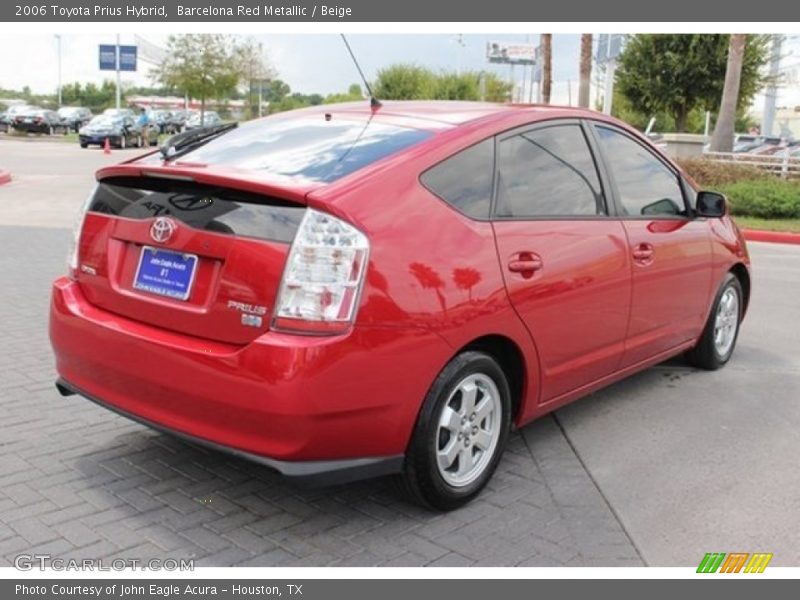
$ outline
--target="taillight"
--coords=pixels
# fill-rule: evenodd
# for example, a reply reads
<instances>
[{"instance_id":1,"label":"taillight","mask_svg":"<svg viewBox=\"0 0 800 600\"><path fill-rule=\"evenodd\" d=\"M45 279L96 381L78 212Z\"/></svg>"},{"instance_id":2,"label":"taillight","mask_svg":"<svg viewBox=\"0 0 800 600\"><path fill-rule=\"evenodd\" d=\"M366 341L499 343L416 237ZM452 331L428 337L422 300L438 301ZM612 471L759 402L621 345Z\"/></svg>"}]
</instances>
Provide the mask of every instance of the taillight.
<instances>
[{"instance_id":1,"label":"taillight","mask_svg":"<svg viewBox=\"0 0 800 600\"><path fill-rule=\"evenodd\" d=\"M75 279L78 269L78 258L80 237L86 213L97 189L97 185L95 185L90 193L85 200L76 217L73 228L73 234L67 257L68 274L70 278Z\"/></svg>"},{"instance_id":2,"label":"taillight","mask_svg":"<svg viewBox=\"0 0 800 600\"><path fill-rule=\"evenodd\" d=\"M354 321L367 265L369 246L368 238L353 226L335 217L312 209L308 209L298 230L285 266L273 319L273 328L277 330L316 334L331 334L345 332Z\"/></svg>"}]
</instances>

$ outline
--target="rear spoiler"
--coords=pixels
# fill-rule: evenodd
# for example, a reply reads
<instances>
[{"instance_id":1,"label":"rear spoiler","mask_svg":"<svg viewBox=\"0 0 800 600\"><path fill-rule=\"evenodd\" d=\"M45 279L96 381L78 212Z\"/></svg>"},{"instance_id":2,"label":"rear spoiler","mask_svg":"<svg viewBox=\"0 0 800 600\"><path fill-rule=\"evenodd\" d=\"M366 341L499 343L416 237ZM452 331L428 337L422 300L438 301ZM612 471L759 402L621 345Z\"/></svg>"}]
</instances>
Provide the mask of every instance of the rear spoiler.
<instances>
[{"instance_id":1,"label":"rear spoiler","mask_svg":"<svg viewBox=\"0 0 800 600\"><path fill-rule=\"evenodd\" d=\"M137 162L131 162L105 167L97 171L96 178L98 182L111 178L121 177L130 178L146 178L163 179L195 183L282 198L298 204L307 204L306 197L308 193L322 185L317 182L310 182L306 180L284 179L266 179L258 176L257 172L245 170L216 168L203 165L172 164L164 165L157 164L147 165Z\"/></svg>"}]
</instances>

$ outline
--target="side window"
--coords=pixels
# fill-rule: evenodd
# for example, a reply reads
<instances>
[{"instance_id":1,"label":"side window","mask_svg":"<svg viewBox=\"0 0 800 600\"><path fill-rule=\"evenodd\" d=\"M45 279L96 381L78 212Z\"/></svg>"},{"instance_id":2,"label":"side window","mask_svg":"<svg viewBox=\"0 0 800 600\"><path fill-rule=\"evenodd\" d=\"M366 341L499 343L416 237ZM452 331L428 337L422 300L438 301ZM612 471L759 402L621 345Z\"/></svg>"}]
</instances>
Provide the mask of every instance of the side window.
<instances>
[{"instance_id":1,"label":"side window","mask_svg":"<svg viewBox=\"0 0 800 600\"><path fill-rule=\"evenodd\" d=\"M606 215L602 191L595 164L582 130L578 124L552 126L527 132L502 140L498 145L498 180L496 213L498 217L527 218L557 216Z\"/></svg>"},{"instance_id":2,"label":"side window","mask_svg":"<svg viewBox=\"0 0 800 600\"><path fill-rule=\"evenodd\" d=\"M424 186L465 215L478 219L487 219L489 215L493 181L494 163L494 138L479 143L459 152L423 173L420 179Z\"/></svg>"},{"instance_id":3,"label":"side window","mask_svg":"<svg viewBox=\"0 0 800 600\"><path fill-rule=\"evenodd\" d=\"M677 175L642 145L625 135L610 128L598 126L597 130L600 144L604 151L616 184L624 213L631 216L650 215L684 215L686 211L682 192Z\"/></svg>"}]
</instances>

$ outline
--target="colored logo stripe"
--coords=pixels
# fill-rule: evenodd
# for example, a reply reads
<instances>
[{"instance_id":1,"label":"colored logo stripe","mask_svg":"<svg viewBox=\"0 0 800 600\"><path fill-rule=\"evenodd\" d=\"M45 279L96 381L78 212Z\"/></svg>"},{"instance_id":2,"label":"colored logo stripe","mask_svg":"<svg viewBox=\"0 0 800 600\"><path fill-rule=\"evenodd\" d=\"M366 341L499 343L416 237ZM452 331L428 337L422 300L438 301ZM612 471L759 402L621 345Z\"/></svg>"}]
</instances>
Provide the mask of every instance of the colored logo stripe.
<instances>
[{"instance_id":1,"label":"colored logo stripe","mask_svg":"<svg viewBox=\"0 0 800 600\"><path fill-rule=\"evenodd\" d=\"M715 573L721 564L726 555L725 553L706 553L703 559L697 569L696 573Z\"/></svg>"},{"instance_id":2,"label":"colored logo stripe","mask_svg":"<svg viewBox=\"0 0 800 600\"><path fill-rule=\"evenodd\" d=\"M773 553L756 553L752 554L746 553L706 553L695 572L700 573L715 573L719 570L720 573L738 573L743 571L745 573L763 573L773 557Z\"/></svg>"},{"instance_id":3,"label":"colored logo stripe","mask_svg":"<svg viewBox=\"0 0 800 600\"><path fill-rule=\"evenodd\" d=\"M729 553L721 568L721 573L736 573L740 572L746 561L750 553Z\"/></svg>"},{"instance_id":4,"label":"colored logo stripe","mask_svg":"<svg viewBox=\"0 0 800 600\"><path fill-rule=\"evenodd\" d=\"M745 573L763 573L773 556L773 553L754 553L744 570Z\"/></svg>"}]
</instances>

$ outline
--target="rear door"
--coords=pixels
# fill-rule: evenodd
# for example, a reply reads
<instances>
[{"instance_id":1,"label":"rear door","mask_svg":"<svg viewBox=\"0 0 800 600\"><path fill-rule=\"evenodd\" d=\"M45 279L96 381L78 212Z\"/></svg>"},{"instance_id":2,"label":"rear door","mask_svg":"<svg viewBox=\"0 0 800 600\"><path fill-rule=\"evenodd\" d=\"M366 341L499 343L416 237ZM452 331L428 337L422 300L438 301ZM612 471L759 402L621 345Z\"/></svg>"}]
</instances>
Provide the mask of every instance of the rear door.
<instances>
[{"instance_id":1,"label":"rear door","mask_svg":"<svg viewBox=\"0 0 800 600\"><path fill-rule=\"evenodd\" d=\"M268 330L286 257L305 210L304 206L278 198L173 180L142 177L117 177L103 180L97 188L84 221L77 278L87 300L98 307L161 328L227 343L245 344Z\"/></svg>"},{"instance_id":2,"label":"rear door","mask_svg":"<svg viewBox=\"0 0 800 600\"><path fill-rule=\"evenodd\" d=\"M619 220L609 217L604 191L605 181L597 168L582 124L577 120L549 122L535 127L515 131L498 138L496 156L496 185L493 220L500 263L510 300L534 339L541 362L541 402L549 401L611 373L618 367L624 348L631 289L629 256L624 228Z\"/></svg>"},{"instance_id":3,"label":"rear door","mask_svg":"<svg viewBox=\"0 0 800 600\"><path fill-rule=\"evenodd\" d=\"M677 172L640 140L611 125L596 123L593 127L615 191L616 206L627 235L627 248L632 260L633 286L630 325L622 366L632 365L655 356L697 337L702 329L709 298L712 274L711 246L706 220L692 218L684 187Z\"/></svg>"}]
</instances>

